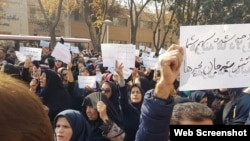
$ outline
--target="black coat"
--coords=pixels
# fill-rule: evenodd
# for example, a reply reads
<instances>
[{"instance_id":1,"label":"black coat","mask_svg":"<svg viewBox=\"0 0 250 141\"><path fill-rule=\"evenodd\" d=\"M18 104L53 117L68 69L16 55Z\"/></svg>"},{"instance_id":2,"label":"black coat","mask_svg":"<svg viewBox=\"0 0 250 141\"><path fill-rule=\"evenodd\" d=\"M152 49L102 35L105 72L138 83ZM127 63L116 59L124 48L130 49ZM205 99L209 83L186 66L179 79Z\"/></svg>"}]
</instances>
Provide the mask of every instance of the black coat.
<instances>
[{"instance_id":1,"label":"black coat","mask_svg":"<svg viewBox=\"0 0 250 141\"><path fill-rule=\"evenodd\" d=\"M120 90L121 93L120 100L121 109L123 117L123 123L126 135L124 141L134 141L135 139L136 133L139 127L140 121L140 117L141 111L140 113L142 103L143 101L144 93L142 89L138 86L133 86L129 89L131 90L134 87L138 87L140 90L142 95L142 99L140 103L134 104L129 100L130 94L130 92L129 92L128 92L126 87L121 87Z\"/></svg>"},{"instance_id":2,"label":"black coat","mask_svg":"<svg viewBox=\"0 0 250 141\"><path fill-rule=\"evenodd\" d=\"M49 113L48 114L51 121L53 121L53 120L58 113L66 109L71 109L72 107L72 103L70 94L65 89L63 86L62 82L59 77L54 71L50 70L46 70L42 71L46 74L46 85L43 89L42 87L40 95L42 97L43 103L44 105L48 106L49 109Z\"/></svg>"},{"instance_id":3,"label":"black coat","mask_svg":"<svg viewBox=\"0 0 250 141\"><path fill-rule=\"evenodd\" d=\"M83 104L83 108L82 113L86 118L89 123L90 123L91 129L92 133L91 131L92 137L93 135L92 141L108 141L110 140L106 138L102 135L103 131L100 127L102 127L103 123L99 116L98 119L94 121L92 121L88 120L88 118L86 114L86 110L87 106L89 106L95 109L97 109L97 102L101 100L101 101L105 103L107 108L107 114L109 118L109 120L115 123L121 128L122 128L122 122L119 115L116 111L111 102L107 99L105 95L104 95L99 92L94 92L85 97L82 106Z\"/></svg>"}]
</instances>

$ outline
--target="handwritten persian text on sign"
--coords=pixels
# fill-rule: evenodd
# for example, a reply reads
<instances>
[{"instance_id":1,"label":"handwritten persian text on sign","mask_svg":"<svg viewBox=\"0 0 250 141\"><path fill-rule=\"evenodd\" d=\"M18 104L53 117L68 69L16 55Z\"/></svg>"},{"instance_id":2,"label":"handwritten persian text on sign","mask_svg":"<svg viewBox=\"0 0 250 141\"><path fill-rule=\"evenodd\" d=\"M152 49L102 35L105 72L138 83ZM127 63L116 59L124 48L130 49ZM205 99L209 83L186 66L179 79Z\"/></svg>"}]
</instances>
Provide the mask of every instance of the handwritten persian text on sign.
<instances>
[{"instance_id":1,"label":"handwritten persian text on sign","mask_svg":"<svg viewBox=\"0 0 250 141\"><path fill-rule=\"evenodd\" d=\"M181 27L180 38L180 44L184 47L185 53L184 61L183 61L181 69L180 86L180 90L191 90L208 89L227 88L246 87L250 86L250 35L249 30L245 30L250 28L250 24L234 24L230 25L215 25L193 26L185 26Z\"/></svg>"}]
</instances>

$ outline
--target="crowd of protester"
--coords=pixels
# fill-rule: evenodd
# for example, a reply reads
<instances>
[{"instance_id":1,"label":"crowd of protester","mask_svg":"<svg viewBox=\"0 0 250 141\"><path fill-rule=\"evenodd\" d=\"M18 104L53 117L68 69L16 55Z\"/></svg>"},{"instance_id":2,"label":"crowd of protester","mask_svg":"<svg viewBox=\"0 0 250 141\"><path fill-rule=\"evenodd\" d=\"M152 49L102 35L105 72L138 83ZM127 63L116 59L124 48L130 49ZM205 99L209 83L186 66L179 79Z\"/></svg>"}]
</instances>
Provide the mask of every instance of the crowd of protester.
<instances>
[{"instance_id":1,"label":"crowd of protester","mask_svg":"<svg viewBox=\"0 0 250 141\"><path fill-rule=\"evenodd\" d=\"M169 125L184 124L233 125L241 125L250 124L249 116L250 106L250 88L225 88L210 90L179 91L179 70L182 60L182 48L177 45L172 45L167 52L159 57L160 70L154 70L144 67L138 56L135 63L135 68L132 69L131 76L125 79L123 72L123 64L116 61L115 68L116 73L110 72L108 68L103 66L101 54L94 54L94 55L83 53L76 54L72 53L72 61L67 64L51 56L51 51L42 51L42 60L38 61L32 61L28 56L24 62L20 62L17 58L13 49L2 47L0 49L0 61L1 71L13 78L18 79L18 83L24 83L31 94L39 99L41 105L37 110L43 109L48 116L48 121L53 129L54 139L58 141L65 139L69 141L127 141L168 140ZM79 88L78 76L94 76L102 74L101 80L96 81L96 87L87 86L84 88ZM31 103L27 103L24 99L24 103L32 107ZM4 83L1 76L1 86ZM5 90L0 92L2 97L2 92L7 91L5 87ZM50 136L43 136L49 138Z\"/></svg>"}]
</instances>

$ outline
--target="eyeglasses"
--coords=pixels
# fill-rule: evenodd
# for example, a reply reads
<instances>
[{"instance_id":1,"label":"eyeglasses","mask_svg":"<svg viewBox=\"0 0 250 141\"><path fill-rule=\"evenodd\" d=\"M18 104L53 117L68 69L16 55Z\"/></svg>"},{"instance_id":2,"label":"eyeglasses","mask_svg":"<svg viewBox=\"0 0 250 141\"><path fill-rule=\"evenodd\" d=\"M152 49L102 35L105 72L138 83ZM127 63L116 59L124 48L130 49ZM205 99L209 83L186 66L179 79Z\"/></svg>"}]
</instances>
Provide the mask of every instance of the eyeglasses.
<instances>
[{"instance_id":1,"label":"eyeglasses","mask_svg":"<svg viewBox=\"0 0 250 141\"><path fill-rule=\"evenodd\" d=\"M68 74L66 73L64 74L62 74L62 76L66 76Z\"/></svg>"},{"instance_id":2,"label":"eyeglasses","mask_svg":"<svg viewBox=\"0 0 250 141\"><path fill-rule=\"evenodd\" d=\"M107 93L111 92L111 89L109 88L101 88L101 91Z\"/></svg>"}]
</instances>

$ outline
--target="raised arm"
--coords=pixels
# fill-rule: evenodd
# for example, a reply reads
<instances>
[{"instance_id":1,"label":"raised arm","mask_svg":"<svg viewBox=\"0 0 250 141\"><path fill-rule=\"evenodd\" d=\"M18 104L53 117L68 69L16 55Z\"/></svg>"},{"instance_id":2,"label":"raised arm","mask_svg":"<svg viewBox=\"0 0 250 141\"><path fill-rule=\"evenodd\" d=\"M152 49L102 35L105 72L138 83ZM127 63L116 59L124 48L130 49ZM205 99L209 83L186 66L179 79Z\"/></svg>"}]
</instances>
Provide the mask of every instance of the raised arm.
<instances>
[{"instance_id":1,"label":"raised arm","mask_svg":"<svg viewBox=\"0 0 250 141\"><path fill-rule=\"evenodd\" d=\"M167 51L166 53L160 56L159 55L160 71L161 76L160 79L156 85L155 92L155 96L163 99L167 99L169 96L169 92L173 84L173 83L179 74L179 70L182 62L183 52L183 48L177 45L172 45Z\"/></svg>"},{"instance_id":2,"label":"raised arm","mask_svg":"<svg viewBox=\"0 0 250 141\"><path fill-rule=\"evenodd\" d=\"M178 45L173 45L169 47L166 53L165 53L159 57L160 71L160 75L161 73L160 79L156 85L155 89L147 92L145 95L143 104L141 110L141 117L140 121L141 121L136 137L136 141L148 141L155 140L168 141L169 137L168 135L169 131L170 118L173 108L174 103L172 97L169 96L169 93L174 81L178 75L182 60L183 52L182 48Z\"/></svg>"}]
</instances>

